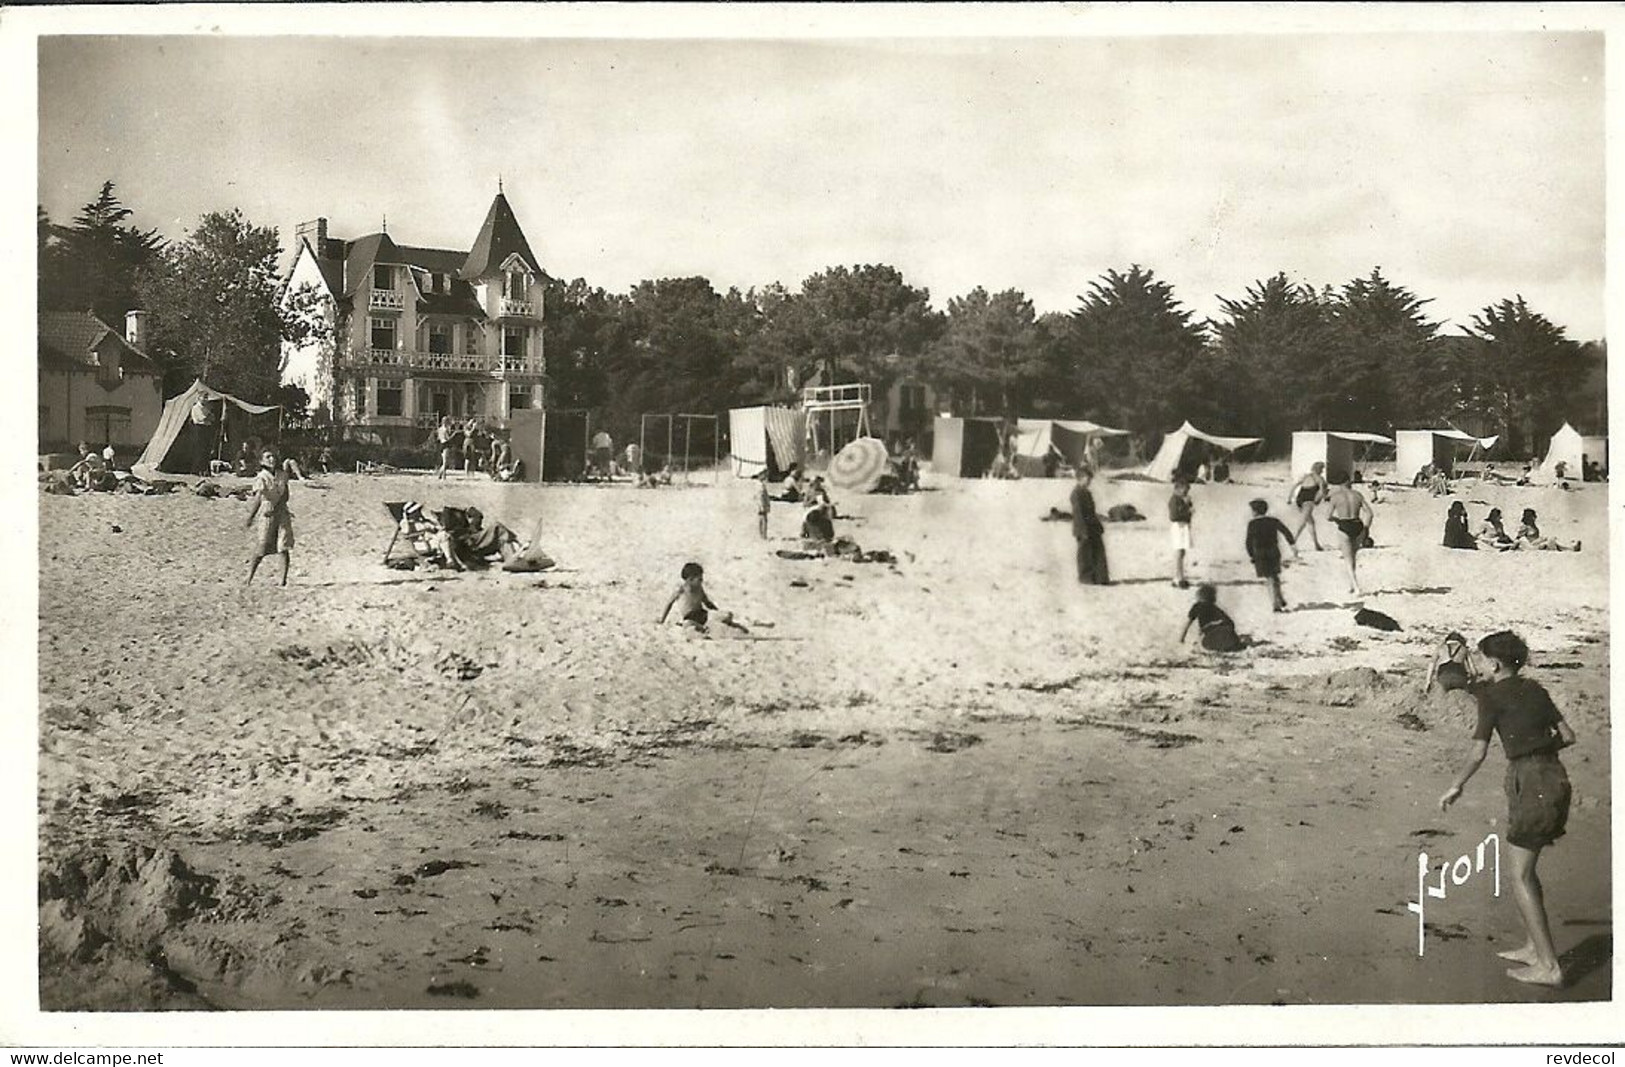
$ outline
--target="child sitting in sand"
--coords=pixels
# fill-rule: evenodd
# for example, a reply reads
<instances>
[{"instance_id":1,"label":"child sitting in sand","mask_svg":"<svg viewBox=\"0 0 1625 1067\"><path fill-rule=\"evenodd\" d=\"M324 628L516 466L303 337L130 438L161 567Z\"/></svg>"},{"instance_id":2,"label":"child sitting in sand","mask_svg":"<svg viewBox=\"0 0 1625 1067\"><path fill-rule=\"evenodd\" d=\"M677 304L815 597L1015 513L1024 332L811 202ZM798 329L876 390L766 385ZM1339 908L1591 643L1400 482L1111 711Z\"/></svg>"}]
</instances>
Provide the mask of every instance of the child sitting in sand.
<instances>
[{"instance_id":1,"label":"child sitting in sand","mask_svg":"<svg viewBox=\"0 0 1625 1067\"><path fill-rule=\"evenodd\" d=\"M694 561L684 565L681 571L681 583L669 600L658 621L664 625L676 605L681 623L704 633L709 618L708 611L718 610L705 591L703 582L704 574L702 566ZM732 624L732 614L722 613L718 619L725 624Z\"/></svg>"},{"instance_id":2,"label":"child sitting in sand","mask_svg":"<svg viewBox=\"0 0 1625 1067\"><path fill-rule=\"evenodd\" d=\"M1280 539L1284 537L1297 553L1292 532L1276 518L1267 514L1268 502L1262 499L1254 499L1249 503L1254 516L1249 522L1245 536L1246 550L1255 567L1255 574L1265 579L1273 611L1278 613L1287 610L1281 588L1280 577L1282 566Z\"/></svg>"},{"instance_id":3,"label":"child sitting in sand","mask_svg":"<svg viewBox=\"0 0 1625 1067\"><path fill-rule=\"evenodd\" d=\"M1508 763L1504 786L1508 807L1506 833L1513 869L1512 889L1527 936L1524 946L1500 953L1501 957L1521 966L1507 970L1508 977L1526 983L1560 988L1564 979L1552 937L1541 884L1536 869L1541 850L1564 835L1571 801L1571 784L1557 752L1575 743L1575 735L1542 686L1519 676L1528 658L1527 644L1513 632L1503 631L1486 636L1478 645L1491 671L1491 681L1477 688L1477 720L1471 756L1438 803L1446 811L1462 794L1464 787L1485 760L1492 735L1499 735Z\"/></svg>"},{"instance_id":4,"label":"child sitting in sand","mask_svg":"<svg viewBox=\"0 0 1625 1067\"><path fill-rule=\"evenodd\" d=\"M1431 660L1423 692L1431 692L1436 682L1441 683L1446 676L1460 676L1463 687L1469 687L1479 681L1481 676L1479 668L1474 661L1466 637L1457 631L1450 631Z\"/></svg>"},{"instance_id":5,"label":"child sitting in sand","mask_svg":"<svg viewBox=\"0 0 1625 1067\"><path fill-rule=\"evenodd\" d=\"M1231 619L1216 603L1216 589L1212 584L1203 583L1196 589L1196 601L1191 607L1179 638L1181 645L1186 641L1193 622L1199 627L1202 645L1207 650L1218 652L1234 652L1242 649L1242 643Z\"/></svg>"}]
</instances>

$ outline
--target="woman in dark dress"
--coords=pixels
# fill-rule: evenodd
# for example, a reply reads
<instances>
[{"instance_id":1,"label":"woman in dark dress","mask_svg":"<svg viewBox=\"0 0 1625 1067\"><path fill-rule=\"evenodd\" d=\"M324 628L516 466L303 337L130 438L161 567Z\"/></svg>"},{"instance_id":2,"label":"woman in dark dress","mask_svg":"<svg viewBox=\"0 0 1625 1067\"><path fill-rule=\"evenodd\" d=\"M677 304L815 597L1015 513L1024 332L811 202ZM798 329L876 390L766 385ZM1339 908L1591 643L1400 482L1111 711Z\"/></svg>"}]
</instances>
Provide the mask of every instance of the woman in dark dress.
<instances>
[{"instance_id":1,"label":"woman in dark dress","mask_svg":"<svg viewBox=\"0 0 1625 1067\"><path fill-rule=\"evenodd\" d=\"M1080 465L1076 474L1076 482L1070 497L1074 538L1077 542L1077 566L1079 583L1109 585L1111 581L1103 539L1104 526L1097 513L1094 499L1089 489L1094 474L1087 465Z\"/></svg>"},{"instance_id":2,"label":"woman in dark dress","mask_svg":"<svg viewBox=\"0 0 1625 1067\"><path fill-rule=\"evenodd\" d=\"M1477 550L1477 542L1469 528L1466 509L1463 502L1455 501L1450 505L1444 530L1443 543L1445 547L1454 549Z\"/></svg>"}]
</instances>

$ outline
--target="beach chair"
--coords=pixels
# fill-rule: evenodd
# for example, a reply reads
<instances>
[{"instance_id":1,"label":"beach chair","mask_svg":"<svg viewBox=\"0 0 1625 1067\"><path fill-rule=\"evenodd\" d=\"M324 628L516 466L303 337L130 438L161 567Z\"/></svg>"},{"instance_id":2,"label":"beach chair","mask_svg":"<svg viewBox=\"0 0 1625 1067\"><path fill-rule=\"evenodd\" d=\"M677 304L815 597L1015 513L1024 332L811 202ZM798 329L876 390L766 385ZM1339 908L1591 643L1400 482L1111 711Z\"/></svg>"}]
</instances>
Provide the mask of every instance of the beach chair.
<instances>
[{"instance_id":1,"label":"beach chair","mask_svg":"<svg viewBox=\"0 0 1625 1067\"><path fill-rule=\"evenodd\" d=\"M440 527L412 502L385 502L384 506L392 518L394 525L392 536L383 556L384 565L390 565L397 544L404 541L413 558L445 564L440 547Z\"/></svg>"}]
</instances>

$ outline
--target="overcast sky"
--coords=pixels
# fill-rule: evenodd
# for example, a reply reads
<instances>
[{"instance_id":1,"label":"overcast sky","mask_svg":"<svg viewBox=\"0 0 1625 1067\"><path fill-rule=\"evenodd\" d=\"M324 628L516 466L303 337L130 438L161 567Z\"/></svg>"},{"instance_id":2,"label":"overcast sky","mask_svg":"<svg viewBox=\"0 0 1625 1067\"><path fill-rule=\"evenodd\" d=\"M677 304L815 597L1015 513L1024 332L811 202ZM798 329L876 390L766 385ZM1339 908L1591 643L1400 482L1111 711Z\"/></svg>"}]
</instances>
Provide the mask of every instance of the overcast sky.
<instances>
[{"instance_id":1,"label":"overcast sky","mask_svg":"<svg viewBox=\"0 0 1625 1067\"><path fill-rule=\"evenodd\" d=\"M40 54L40 203L64 221L110 177L142 223L177 237L203 212L236 206L290 238L296 222L324 214L337 237L388 229L402 243L467 248L503 175L507 193L546 271L620 290L643 278L703 274L720 288L798 282L828 265L885 262L930 291L937 306L975 286L1023 289L1041 310L1071 310L1094 277L1136 262L1156 270L1199 315L1277 269L1318 285L1341 282L1375 267L1434 301L1435 317L1464 324L1481 306L1518 293L1580 339L1604 336L1604 66L1601 34L1415 34L1380 36L1214 36L965 41L675 41L110 37L42 39Z\"/></svg>"}]
</instances>

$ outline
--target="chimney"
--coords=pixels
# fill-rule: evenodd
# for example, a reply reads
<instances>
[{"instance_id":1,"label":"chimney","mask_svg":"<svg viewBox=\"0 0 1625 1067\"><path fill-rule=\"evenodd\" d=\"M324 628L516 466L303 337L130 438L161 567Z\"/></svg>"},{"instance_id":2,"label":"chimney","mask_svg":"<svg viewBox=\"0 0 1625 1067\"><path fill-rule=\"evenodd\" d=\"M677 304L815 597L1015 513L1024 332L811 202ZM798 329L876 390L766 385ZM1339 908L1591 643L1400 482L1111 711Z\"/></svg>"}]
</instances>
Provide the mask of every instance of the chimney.
<instances>
[{"instance_id":1,"label":"chimney","mask_svg":"<svg viewBox=\"0 0 1625 1067\"><path fill-rule=\"evenodd\" d=\"M142 310L129 310L126 315L126 326L125 339L130 346L140 350L144 348L145 332L145 320L148 313Z\"/></svg>"},{"instance_id":2,"label":"chimney","mask_svg":"<svg viewBox=\"0 0 1625 1067\"><path fill-rule=\"evenodd\" d=\"M313 249L318 256L323 256L328 237L328 220L324 217L319 217L315 220L302 223L296 228L296 236L310 239Z\"/></svg>"}]
</instances>

